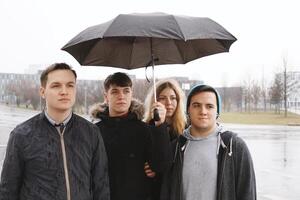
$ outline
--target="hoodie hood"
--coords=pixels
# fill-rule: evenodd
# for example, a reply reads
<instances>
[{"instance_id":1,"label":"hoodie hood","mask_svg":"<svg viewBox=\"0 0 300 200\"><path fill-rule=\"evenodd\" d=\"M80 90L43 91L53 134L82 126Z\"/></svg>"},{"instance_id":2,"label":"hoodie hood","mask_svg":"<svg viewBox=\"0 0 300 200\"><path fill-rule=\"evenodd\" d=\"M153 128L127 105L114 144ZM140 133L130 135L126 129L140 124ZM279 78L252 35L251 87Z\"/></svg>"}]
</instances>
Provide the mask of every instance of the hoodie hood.
<instances>
[{"instance_id":1,"label":"hoodie hood","mask_svg":"<svg viewBox=\"0 0 300 200\"><path fill-rule=\"evenodd\" d=\"M228 130L218 123L217 122L216 130L215 128L214 132L205 137L196 137L192 136L190 132L191 126L190 126L186 129L185 129L183 133L183 137L186 138L187 141L184 148L185 149L188 145L190 141L196 141L203 140L209 137L217 136L218 137L217 142L218 140L217 149L217 156L219 153L220 147L225 148L229 148L229 156L233 155L232 154L232 137L230 140L229 146L228 144L227 147L222 139L222 134L226 132Z\"/></svg>"},{"instance_id":2,"label":"hoodie hood","mask_svg":"<svg viewBox=\"0 0 300 200\"><path fill-rule=\"evenodd\" d=\"M97 120L101 119L101 116L108 116L108 104L105 102L101 102L103 103L97 103L91 106L90 111L91 112L89 112L92 119L93 120ZM142 120L143 119L144 111L144 107L142 103L137 99L132 99L131 104L129 108L129 112L135 115L138 120Z\"/></svg>"},{"instance_id":3,"label":"hoodie hood","mask_svg":"<svg viewBox=\"0 0 300 200\"><path fill-rule=\"evenodd\" d=\"M196 137L192 136L190 132L191 126L190 126L186 129L184 130L183 135L187 140L195 141L200 140L202 140L206 138L211 137L215 135L218 135L226 131L223 130L223 127L221 125L217 124L216 128L213 133L212 133L205 137Z\"/></svg>"}]
</instances>

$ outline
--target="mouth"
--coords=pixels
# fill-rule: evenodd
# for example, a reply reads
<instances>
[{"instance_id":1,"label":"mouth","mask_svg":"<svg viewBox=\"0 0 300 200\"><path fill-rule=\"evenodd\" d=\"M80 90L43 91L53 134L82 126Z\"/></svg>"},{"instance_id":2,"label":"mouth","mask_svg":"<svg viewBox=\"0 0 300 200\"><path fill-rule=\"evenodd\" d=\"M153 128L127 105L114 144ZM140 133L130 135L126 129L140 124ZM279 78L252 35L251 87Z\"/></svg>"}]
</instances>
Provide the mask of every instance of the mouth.
<instances>
[{"instance_id":1,"label":"mouth","mask_svg":"<svg viewBox=\"0 0 300 200\"><path fill-rule=\"evenodd\" d=\"M200 120L208 120L208 118L197 118Z\"/></svg>"},{"instance_id":2,"label":"mouth","mask_svg":"<svg viewBox=\"0 0 300 200\"><path fill-rule=\"evenodd\" d=\"M126 105L126 102L117 102L117 105Z\"/></svg>"},{"instance_id":3,"label":"mouth","mask_svg":"<svg viewBox=\"0 0 300 200\"><path fill-rule=\"evenodd\" d=\"M62 98L64 99L59 99L60 102L66 102L70 101L70 99Z\"/></svg>"}]
</instances>

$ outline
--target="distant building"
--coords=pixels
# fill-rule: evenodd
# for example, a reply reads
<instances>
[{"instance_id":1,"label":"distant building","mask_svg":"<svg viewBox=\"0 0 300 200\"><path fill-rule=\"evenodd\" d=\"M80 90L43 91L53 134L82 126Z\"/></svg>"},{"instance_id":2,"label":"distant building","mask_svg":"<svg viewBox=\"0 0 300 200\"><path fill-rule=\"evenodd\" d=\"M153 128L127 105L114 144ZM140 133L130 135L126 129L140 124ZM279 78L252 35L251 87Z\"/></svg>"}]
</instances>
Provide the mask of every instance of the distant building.
<instances>
[{"instance_id":1,"label":"distant building","mask_svg":"<svg viewBox=\"0 0 300 200\"><path fill-rule=\"evenodd\" d=\"M0 102L8 102L6 101L12 102L16 101L16 95L14 92L14 90L19 89L21 89L26 81L30 80L32 83L33 84L39 84L39 75L35 74L26 74L6 73L0 73Z\"/></svg>"},{"instance_id":2,"label":"distant building","mask_svg":"<svg viewBox=\"0 0 300 200\"><path fill-rule=\"evenodd\" d=\"M290 71L292 72L287 72L288 81L287 86L288 84L288 94L287 103L289 108L292 109L300 109L300 71Z\"/></svg>"},{"instance_id":3,"label":"distant building","mask_svg":"<svg viewBox=\"0 0 300 200\"><path fill-rule=\"evenodd\" d=\"M33 99L31 99L23 93L30 93L31 96L38 96L38 88L40 84L40 75L42 71L38 70L40 66L30 66L31 72L36 72L33 74L27 74L5 73L0 73L0 102L10 104L23 104L27 105L33 102ZM87 110L88 105L94 101L98 101L103 100L103 80L77 80L78 93L77 98L76 105L84 105L85 110ZM129 75L135 84L135 88L139 91L134 95L142 101L146 95L148 88L153 86L147 82L143 79L136 79L136 75ZM188 91L196 84L203 84L203 81L195 80L191 80L187 77L169 77L176 80L177 80L179 84L187 96ZM96 98L98 99L93 99L92 97Z\"/></svg>"},{"instance_id":4,"label":"distant building","mask_svg":"<svg viewBox=\"0 0 300 200\"><path fill-rule=\"evenodd\" d=\"M201 80L191 80L187 77L169 77L173 79L174 79L178 82L185 94L186 95L187 95L190 89L194 86L198 84L203 84L205 83Z\"/></svg>"}]
</instances>

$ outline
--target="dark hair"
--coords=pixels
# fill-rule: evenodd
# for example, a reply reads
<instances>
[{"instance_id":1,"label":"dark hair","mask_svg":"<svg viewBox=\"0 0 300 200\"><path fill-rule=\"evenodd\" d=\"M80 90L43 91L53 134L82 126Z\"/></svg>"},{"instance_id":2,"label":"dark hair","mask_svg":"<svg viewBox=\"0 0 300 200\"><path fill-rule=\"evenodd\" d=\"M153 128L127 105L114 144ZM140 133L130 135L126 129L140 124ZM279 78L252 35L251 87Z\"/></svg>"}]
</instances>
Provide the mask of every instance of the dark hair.
<instances>
[{"instance_id":1,"label":"dark hair","mask_svg":"<svg viewBox=\"0 0 300 200\"><path fill-rule=\"evenodd\" d=\"M216 95L217 107L217 113L219 116L221 109L221 98L217 90L214 88L208 85L199 84L199 85L194 86L190 91L187 97L186 109L186 113L188 113L188 109L190 105L191 99L194 96L199 93L204 92L212 92Z\"/></svg>"},{"instance_id":2,"label":"dark hair","mask_svg":"<svg viewBox=\"0 0 300 200\"><path fill-rule=\"evenodd\" d=\"M105 91L108 91L111 85L113 85L123 87L132 87L132 82L128 75L124 73L120 72L116 72L116 73L110 75L105 79L104 83L104 87Z\"/></svg>"},{"instance_id":3,"label":"dark hair","mask_svg":"<svg viewBox=\"0 0 300 200\"><path fill-rule=\"evenodd\" d=\"M45 87L48 79L48 74L51 72L58 70L69 70L74 74L75 78L76 81L77 75L75 71L76 70L73 70L71 66L65 63L55 63L49 66L44 70L42 72L40 78L40 82L43 87Z\"/></svg>"}]
</instances>

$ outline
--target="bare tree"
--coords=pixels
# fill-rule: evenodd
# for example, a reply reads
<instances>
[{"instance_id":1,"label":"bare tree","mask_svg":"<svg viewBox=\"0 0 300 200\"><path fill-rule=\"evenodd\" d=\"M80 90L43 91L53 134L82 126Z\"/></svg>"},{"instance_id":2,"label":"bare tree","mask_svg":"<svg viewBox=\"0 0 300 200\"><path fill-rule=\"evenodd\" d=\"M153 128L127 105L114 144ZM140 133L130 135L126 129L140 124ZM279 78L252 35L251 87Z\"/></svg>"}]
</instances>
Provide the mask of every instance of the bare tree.
<instances>
[{"instance_id":1,"label":"bare tree","mask_svg":"<svg viewBox=\"0 0 300 200\"><path fill-rule=\"evenodd\" d=\"M22 90L23 102L26 106L27 108L30 104L34 110L37 110L41 102L39 92L39 87L34 81L30 80L26 79L28 80L22 80Z\"/></svg>"},{"instance_id":2,"label":"bare tree","mask_svg":"<svg viewBox=\"0 0 300 200\"><path fill-rule=\"evenodd\" d=\"M12 82L8 84L7 83L5 91L6 93L7 99L7 103L11 104L15 104L19 107L21 102L20 97L20 93L21 95L22 91L19 85L15 82Z\"/></svg>"},{"instance_id":3,"label":"bare tree","mask_svg":"<svg viewBox=\"0 0 300 200\"><path fill-rule=\"evenodd\" d=\"M222 79L222 102L223 108L221 108L225 111L230 112L230 100L227 89L228 89L227 86L227 75L225 73L221 76L223 76Z\"/></svg>"},{"instance_id":4,"label":"bare tree","mask_svg":"<svg viewBox=\"0 0 300 200\"><path fill-rule=\"evenodd\" d=\"M245 112L249 112L250 114L251 110L252 97L251 92L252 84L253 82L251 77L249 75L248 79L244 80L243 85L243 96L244 100Z\"/></svg>"},{"instance_id":5,"label":"bare tree","mask_svg":"<svg viewBox=\"0 0 300 200\"><path fill-rule=\"evenodd\" d=\"M252 87L251 90L251 95L253 100L254 108L257 113L258 110L258 106L260 99L261 89L259 85L256 81L253 81Z\"/></svg>"},{"instance_id":6,"label":"bare tree","mask_svg":"<svg viewBox=\"0 0 300 200\"><path fill-rule=\"evenodd\" d=\"M283 94L283 82L281 74L275 74L275 78L273 83L270 89L269 93L270 99L270 103L275 105L275 113L279 113L280 114L281 103L284 95Z\"/></svg>"},{"instance_id":7,"label":"bare tree","mask_svg":"<svg viewBox=\"0 0 300 200\"><path fill-rule=\"evenodd\" d=\"M266 112L267 108L267 91L266 82L264 74L264 69L263 72L261 84L261 92L263 107L264 112Z\"/></svg>"},{"instance_id":8,"label":"bare tree","mask_svg":"<svg viewBox=\"0 0 300 200\"><path fill-rule=\"evenodd\" d=\"M283 87L284 91L283 89L284 95L284 104L285 112L284 116L287 117L287 95L288 97L287 91L288 93L287 88L288 90L287 85L287 62L286 58L283 58L283 65L284 69L283 76L284 81L283 82Z\"/></svg>"}]
</instances>

